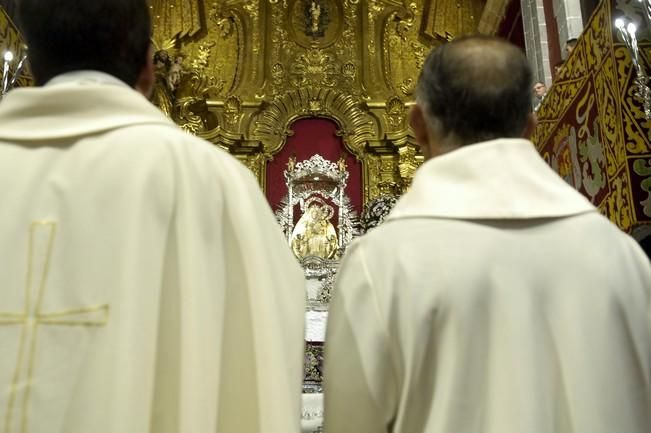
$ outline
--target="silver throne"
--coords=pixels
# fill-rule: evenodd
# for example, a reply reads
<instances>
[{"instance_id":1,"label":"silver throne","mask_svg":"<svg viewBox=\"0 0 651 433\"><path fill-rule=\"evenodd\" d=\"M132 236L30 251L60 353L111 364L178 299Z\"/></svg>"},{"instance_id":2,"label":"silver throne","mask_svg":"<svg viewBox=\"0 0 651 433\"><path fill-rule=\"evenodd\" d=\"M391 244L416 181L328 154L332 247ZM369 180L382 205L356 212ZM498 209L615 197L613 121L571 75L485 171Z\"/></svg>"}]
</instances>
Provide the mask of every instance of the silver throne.
<instances>
[{"instance_id":1,"label":"silver throne","mask_svg":"<svg viewBox=\"0 0 651 433\"><path fill-rule=\"evenodd\" d=\"M291 156L284 174L288 192L276 214L290 246L303 268L307 281L307 298L308 310L325 311L331 296L331 291L339 261L348 245L359 232L359 219L345 192L349 175L344 158L335 162L324 159L321 155L315 154L309 159L299 162Z\"/></svg>"}]
</instances>

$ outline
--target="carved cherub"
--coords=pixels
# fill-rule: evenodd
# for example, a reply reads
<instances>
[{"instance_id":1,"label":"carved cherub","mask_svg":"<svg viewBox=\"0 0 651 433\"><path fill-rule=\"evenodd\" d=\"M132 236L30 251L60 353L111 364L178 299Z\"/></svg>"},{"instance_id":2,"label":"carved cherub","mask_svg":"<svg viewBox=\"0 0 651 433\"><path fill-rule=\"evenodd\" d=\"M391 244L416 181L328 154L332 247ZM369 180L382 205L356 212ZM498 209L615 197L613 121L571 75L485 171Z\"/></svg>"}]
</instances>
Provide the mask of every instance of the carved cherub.
<instances>
[{"instance_id":1,"label":"carved cherub","mask_svg":"<svg viewBox=\"0 0 651 433\"><path fill-rule=\"evenodd\" d=\"M169 68L167 76L167 85L171 92L175 92L179 85L181 81L183 56L181 55L177 55Z\"/></svg>"},{"instance_id":2,"label":"carved cherub","mask_svg":"<svg viewBox=\"0 0 651 433\"><path fill-rule=\"evenodd\" d=\"M341 155L337 162L338 168L340 172L344 172L347 170L347 166L344 155Z\"/></svg>"},{"instance_id":3,"label":"carved cherub","mask_svg":"<svg viewBox=\"0 0 651 433\"><path fill-rule=\"evenodd\" d=\"M296 155L294 154L292 154L289 158L287 165L287 170L288 172L292 172L295 170L296 164Z\"/></svg>"}]
</instances>

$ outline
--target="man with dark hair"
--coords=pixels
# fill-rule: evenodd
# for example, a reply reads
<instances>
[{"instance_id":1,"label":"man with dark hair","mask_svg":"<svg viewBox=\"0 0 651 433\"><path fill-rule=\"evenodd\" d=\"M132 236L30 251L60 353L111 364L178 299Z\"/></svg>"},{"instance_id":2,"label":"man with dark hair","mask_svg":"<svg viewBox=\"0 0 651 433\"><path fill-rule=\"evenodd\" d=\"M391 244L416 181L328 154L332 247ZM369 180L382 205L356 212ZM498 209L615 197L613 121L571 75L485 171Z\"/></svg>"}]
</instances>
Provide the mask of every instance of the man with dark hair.
<instances>
[{"instance_id":1,"label":"man with dark hair","mask_svg":"<svg viewBox=\"0 0 651 433\"><path fill-rule=\"evenodd\" d=\"M427 123L430 128L440 129L446 139L445 145L452 142L464 145L504 137L512 138L521 136L528 118L532 76L526 59L515 46L507 45L502 46L492 38L475 37L458 41L451 45L446 45L432 52L417 85L418 114L427 111L430 116L421 116ZM423 148L426 157L430 156L427 148ZM497 44L500 49L489 49ZM491 67L487 67L489 62L495 62Z\"/></svg>"},{"instance_id":2,"label":"man with dark hair","mask_svg":"<svg viewBox=\"0 0 651 433\"><path fill-rule=\"evenodd\" d=\"M150 22L146 0L21 0L19 15L30 52L32 70L39 87L11 90L0 104L0 188L3 192L0 233L0 427L3 432L58 433L112 432L298 433L300 426L300 398L303 353L304 277L251 173L230 155L180 130L142 96L150 93L153 80L153 57L149 47Z\"/></svg>"},{"instance_id":3,"label":"man with dark hair","mask_svg":"<svg viewBox=\"0 0 651 433\"><path fill-rule=\"evenodd\" d=\"M42 1L29 0L21 2L19 9L19 21L30 50L30 64L37 85L43 85L56 76L72 71L91 70L107 73L133 87L147 75L148 51L150 47L150 21L148 8L133 0L95 1L54 0Z\"/></svg>"},{"instance_id":4,"label":"man with dark hair","mask_svg":"<svg viewBox=\"0 0 651 433\"><path fill-rule=\"evenodd\" d=\"M349 247L339 274L329 312L324 377L326 433L614 433L649 433L651 428L651 266L636 242L609 222L586 199L564 182L541 158L531 142L522 138L533 128L534 116L529 109L532 75L523 53L503 40L486 37L465 37L440 46L427 57L417 89L417 103L411 113L411 126L427 160L418 170L409 191L400 199L385 222Z\"/></svg>"},{"instance_id":5,"label":"man with dark hair","mask_svg":"<svg viewBox=\"0 0 651 433\"><path fill-rule=\"evenodd\" d=\"M578 38L571 38L566 41L565 49L566 53L566 59L570 55L576 46L578 42Z\"/></svg>"}]
</instances>

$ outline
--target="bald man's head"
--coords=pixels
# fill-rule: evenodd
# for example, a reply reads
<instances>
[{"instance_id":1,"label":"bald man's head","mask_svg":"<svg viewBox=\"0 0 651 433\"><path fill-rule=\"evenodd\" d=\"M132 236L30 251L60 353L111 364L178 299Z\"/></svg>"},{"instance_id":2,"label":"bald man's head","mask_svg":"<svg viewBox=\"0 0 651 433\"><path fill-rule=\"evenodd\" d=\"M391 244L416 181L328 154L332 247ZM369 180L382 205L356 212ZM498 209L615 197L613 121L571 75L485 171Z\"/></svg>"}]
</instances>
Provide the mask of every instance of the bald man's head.
<instances>
[{"instance_id":1,"label":"bald man's head","mask_svg":"<svg viewBox=\"0 0 651 433\"><path fill-rule=\"evenodd\" d=\"M431 52L426 61L417 86L417 99L430 125L437 125L442 135L452 137L457 145L462 145L499 138L520 137L526 127L530 109L531 87L533 83L532 73L526 58L519 48L501 39L487 36L469 36L442 45Z\"/></svg>"}]
</instances>

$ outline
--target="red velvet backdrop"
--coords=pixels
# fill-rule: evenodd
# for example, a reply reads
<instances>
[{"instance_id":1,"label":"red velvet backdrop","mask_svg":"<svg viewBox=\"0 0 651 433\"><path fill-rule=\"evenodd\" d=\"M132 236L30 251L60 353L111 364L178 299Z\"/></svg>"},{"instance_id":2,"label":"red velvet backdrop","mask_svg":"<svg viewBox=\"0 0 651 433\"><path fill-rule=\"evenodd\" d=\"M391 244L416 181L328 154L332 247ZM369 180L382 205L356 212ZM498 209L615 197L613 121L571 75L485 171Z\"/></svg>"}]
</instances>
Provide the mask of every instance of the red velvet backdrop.
<instances>
[{"instance_id":1,"label":"red velvet backdrop","mask_svg":"<svg viewBox=\"0 0 651 433\"><path fill-rule=\"evenodd\" d=\"M288 192L283 173L289 158L292 154L296 155L297 162L301 162L310 158L315 154L319 154L326 159L336 163L342 153L345 157L349 173L348 185L345 191L359 216L362 209L362 200L361 163L349 152L345 149L342 139L336 135L338 127L334 121L323 118L307 118L298 120L290 127L295 133L288 138L284 148L267 164L266 185L266 194L272 208L276 211L281 200Z\"/></svg>"}]
</instances>

